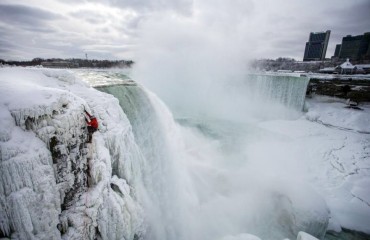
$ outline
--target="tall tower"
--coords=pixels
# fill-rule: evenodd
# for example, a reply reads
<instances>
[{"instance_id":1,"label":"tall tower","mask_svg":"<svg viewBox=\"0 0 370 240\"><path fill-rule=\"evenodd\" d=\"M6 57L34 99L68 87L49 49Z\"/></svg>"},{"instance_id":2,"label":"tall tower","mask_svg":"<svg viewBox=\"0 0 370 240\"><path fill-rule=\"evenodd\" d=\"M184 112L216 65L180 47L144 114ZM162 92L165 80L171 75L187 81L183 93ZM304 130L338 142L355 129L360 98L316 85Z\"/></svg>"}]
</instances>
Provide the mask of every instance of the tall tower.
<instances>
[{"instance_id":1,"label":"tall tower","mask_svg":"<svg viewBox=\"0 0 370 240\"><path fill-rule=\"evenodd\" d=\"M348 35L342 39L342 46L339 54L339 58L342 59L350 58L350 60L357 60L370 59L370 32L368 32L361 35L354 36Z\"/></svg>"},{"instance_id":2,"label":"tall tower","mask_svg":"<svg viewBox=\"0 0 370 240\"><path fill-rule=\"evenodd\" d=\"M324 60L326 55L327 48L330 36L330 30L325 31L327 32L311 32L309 36L309 40L306 44L303 61L315 61Z\"/></svg>"},{"instance_id":3,"label":"tall tower","mask_svg":"<svg viewBox=\"0 0 370 240\"><path fill-rule=\"evenodd\" d=\"M338 58L340 53L341 48L341 44L337 44L335 50L334 57Z\"/></svg>"}]
</instances>

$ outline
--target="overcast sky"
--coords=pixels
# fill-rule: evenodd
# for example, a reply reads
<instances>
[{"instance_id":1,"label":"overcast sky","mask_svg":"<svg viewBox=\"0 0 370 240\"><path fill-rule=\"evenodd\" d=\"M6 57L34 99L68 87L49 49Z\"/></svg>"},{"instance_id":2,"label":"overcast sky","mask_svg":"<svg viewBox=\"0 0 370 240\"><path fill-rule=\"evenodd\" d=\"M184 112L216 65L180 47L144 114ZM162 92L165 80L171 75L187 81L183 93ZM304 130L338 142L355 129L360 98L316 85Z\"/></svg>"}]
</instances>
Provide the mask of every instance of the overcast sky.
<instances>
[{"instance_id":1,"label":"overcast sky","mask_svg":"<svg viewBox=\"0 0 370 240\"><path fill-rule=\"evenodd\" d=\"M290 57L302 60L305 44L310 32L332 30L326 57L332 57L335 45L341 43L342 36L363 34L370 31L370 0L231 0L120 0L4 0L0 0L0 58L8 60L26 60L38 57L84 58L87 52L88 58L101 59L137 59L145 48L160 48L165 46L167 51L173 49L185 51L195 45L200 49L211 46L228 50L220 53L239 52L254 58L265 58Z\"/></svg>"}]
</instances>

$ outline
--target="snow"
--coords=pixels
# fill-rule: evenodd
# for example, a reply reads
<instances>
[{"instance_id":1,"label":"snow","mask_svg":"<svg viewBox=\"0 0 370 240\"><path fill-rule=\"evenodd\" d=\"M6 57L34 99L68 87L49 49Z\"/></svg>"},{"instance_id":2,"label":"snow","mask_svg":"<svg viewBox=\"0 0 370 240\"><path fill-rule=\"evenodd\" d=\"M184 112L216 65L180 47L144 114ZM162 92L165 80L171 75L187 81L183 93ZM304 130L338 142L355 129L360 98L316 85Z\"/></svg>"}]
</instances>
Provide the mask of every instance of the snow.
<instances>
[{"instance_id":1,"label":"snow","mask_svg":"<svg viewBox=\"0 0 370 240\"><path fill-rule=\"evenodd\" d=\"M346 61L346 62L343 63L339 66L343 69L353 69L356 67L350 63L348 57Z\"/></svg>"},{"instance_id":2,"label":"snow","mask_svg":"<svg viewBox=\"0 0 370 240\"><path fill-rule=\"evenodd\" d=\"M350 79L357 80L369 81L370 79L370 74L350 74L352 75L346 74L331 74L313 73L307 73L309 74L304 74L311 78L315 78L325 80L325 81L329 80L329 81L333 79L348 80Z\"/></svg>"},{"instance_id":3,"label":"snow","mask_svg":"<svg viewBox=\"0 0 370 240\"><path fill-rule=\"evenodd\" d=\"M292 121L279 120L260 123L262 128L275 133L281 137L276 140L271 140L270 144L274 146L265 154L264 158L273 157L283 159L275 169L279 169L280 164L290 167L284 170L293 177L306 179L319 194L324 197L331 213L329 225L330 230L339 231L344 228L370 233L370 208L369 199L370 193L368 189L370 178L370 139L369 135L370 121L370 108L366 105L362 105L363 111L345 108L345 102L334 98L318 97L307 101L307 111L300 119ZM300 159L298 165L296 159ZM289 151L289 155L284 154Z\"/></svg>"},{"instance_id":4,"label":"snow","mask_svg":"<svg viewBox=\"0 0 370 240\"><path fill-rule=\"evenodd\" d=\"M255 236L251 234L238 234L240 235L232 236L228 236L221 239L223 240L262 240L256 236Z\"/></svg>"},{"instance_id":5,"label":"snow","mask_svg":"<svg viewBox=\"0 0 370 240\"><path fill-rule=\"evenodd\" d=\"M132 172L126 169L139 154L133 138L129 122L119 106L117 100L111 96L98 91L76 78L74 74L65 70L6 68L0 70L0 148L1 157L0 168L0 231L4 236L23 239L81 239L101 237L103 239L133 239L135 234L140 236L145 230L142 209L136 198L136 193L130 190L128 183L137 181L133 175L140 170L129 168ZM95 133L91 144L86 144L87 135L85 121L83 115L83 106L99 118L100 131ZM127 142L124 147L120 142Z\"/></svg>"},{"instance_id":6,"label":"snow","mask_svg":"<svg viewBox=\"0 0 370 240\"><path fill-rule=\"evenodd\" d=\"M297 240L318 240L318 239L306 233L301 231L301 232L298 233Z\"/></svg>"},{"instance_id":7,"label":"snow","mask_svg":"<svg viewBox=\"0 0 370 240\"><path fill-rule=\"evenodd\" d=\"M306 105L309 110L306 115L306 118L311 121L315 121L329 126L351 131L360 132L370 133L370 108L368 105L364 105L363 110L357 110L349 108L346 108L347 106L343 100L322 96L317 96L310 100L311 99L306 100ZM361 108L361 104L359 107Z\"/></svg>"},{"instance_id":8,"label":"snow","mask_svg":"<svg viewBox=\"0 0 370 240\"><path fill-rule=\"evenodd\" d=\"M370 64L357 64L354 66L361 68L370 68Z\"/></svg>"}]
</instances>

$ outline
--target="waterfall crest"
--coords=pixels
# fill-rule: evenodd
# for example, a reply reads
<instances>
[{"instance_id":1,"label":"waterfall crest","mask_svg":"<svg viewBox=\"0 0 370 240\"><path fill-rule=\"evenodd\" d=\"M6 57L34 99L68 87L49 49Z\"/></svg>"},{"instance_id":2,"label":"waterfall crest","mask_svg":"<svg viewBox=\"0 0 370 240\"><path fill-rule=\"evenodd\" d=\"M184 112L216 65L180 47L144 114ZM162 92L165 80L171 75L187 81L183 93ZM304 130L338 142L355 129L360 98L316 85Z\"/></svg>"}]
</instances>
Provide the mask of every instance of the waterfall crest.
<instances>
[{"instance_id":1,"label":"waterfall crest","mask_svg":"<svg viewBox=\"0 0 370 240\"><path fill-rule=\"evenodd\" d=\"M205 101L205 112L209 111L213 117L224 118L233 120L237 119L243 121L256 120L256 121L276 119L294 119L301 115L303 109L306 91L309 80L310 79L306 77L259 74L248 74L248 75L236 77L225 80L212 82L207 91Z\"/></svg>"}]
</instances>

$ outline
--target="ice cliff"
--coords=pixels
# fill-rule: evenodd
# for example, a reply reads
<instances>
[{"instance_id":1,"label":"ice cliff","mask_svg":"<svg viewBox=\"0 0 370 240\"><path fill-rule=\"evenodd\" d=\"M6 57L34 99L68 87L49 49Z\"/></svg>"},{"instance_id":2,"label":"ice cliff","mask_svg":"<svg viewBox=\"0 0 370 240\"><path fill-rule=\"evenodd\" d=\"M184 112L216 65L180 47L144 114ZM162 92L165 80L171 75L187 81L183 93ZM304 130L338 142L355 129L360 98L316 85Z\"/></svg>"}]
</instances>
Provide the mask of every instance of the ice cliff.
<instances>
[{"instance_id":1,"label":"ice cliff","mask_svg":"<svg viewBox=\"0 0 370 240\"><path fill-rule=\"evenodd\" d=\"M65 71L14 69L1 69L0 76L0 117L1 121L0 132L0 237L17 239L136 239L145 231L142 208L137 199L137 193L130 186L135 186L139 190L140 184L134 176L140 176L139 164L132 161L140 158L140 153L135 145L129 123L114 97L97 91ZM87 132L83 112L83 106L96 115L100 123L100 131L95 133L91 144L87 142Z\"/></svg>"}]
</instances>

